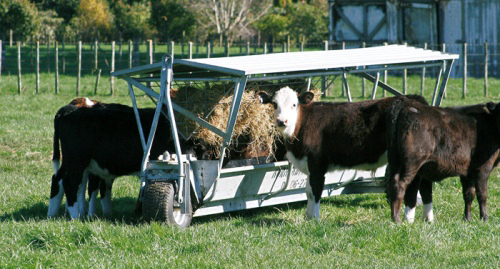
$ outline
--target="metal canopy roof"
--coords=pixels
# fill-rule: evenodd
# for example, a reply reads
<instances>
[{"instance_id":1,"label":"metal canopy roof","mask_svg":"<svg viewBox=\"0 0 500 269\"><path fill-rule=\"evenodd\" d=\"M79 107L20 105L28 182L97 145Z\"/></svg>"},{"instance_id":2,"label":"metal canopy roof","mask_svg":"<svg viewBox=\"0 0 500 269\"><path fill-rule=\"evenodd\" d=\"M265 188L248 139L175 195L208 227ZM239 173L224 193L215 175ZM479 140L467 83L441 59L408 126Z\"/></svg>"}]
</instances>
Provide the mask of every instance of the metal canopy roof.
<instances>
[{"instance_id":1,"label":"metal canopy roof","mask_svg":"<svg viewBox=\"0 0 500 269\"><path fill-rule=\"evenodd\" d=\"M219 75L242 76L264 74L271 74L320 70L330 70L360 66L406 64L447 60L458 59L459 55L446 53L401 45L391 45L386 46L341 50L319 51L268 54L245 56L223 57L219 58L185 59L174 60L174 74L193 72L208 71L214 72ZM119 71L111 73L114 76L133 76L143 74L147 74L158 73L161 68L161 62L152 64Z\"/></svg>"}]
</instances>

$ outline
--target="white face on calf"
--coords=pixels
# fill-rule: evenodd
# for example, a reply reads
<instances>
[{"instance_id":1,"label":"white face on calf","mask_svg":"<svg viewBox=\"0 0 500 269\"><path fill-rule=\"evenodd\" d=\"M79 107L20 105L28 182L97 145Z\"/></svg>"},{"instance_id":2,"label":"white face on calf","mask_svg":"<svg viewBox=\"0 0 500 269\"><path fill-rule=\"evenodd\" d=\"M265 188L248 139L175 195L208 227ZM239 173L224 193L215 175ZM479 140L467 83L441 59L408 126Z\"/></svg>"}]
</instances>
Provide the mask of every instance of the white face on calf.
<instances>
[{"instance_id":1,"label":"white face on calf","mask_svg":"<svg viewBox=\"0 0 500 269\"><path fill-rule=\"evenodd\" d=\"M284 87L277 92L276 93L273 98L273 103L275 110L274 114L275 116L275 122L277 127L282 133L285 138L288 138L292 136L294 132L298 116L298 108L299 100L295 91L288 87Z\"/></svg>"}]
</instances>

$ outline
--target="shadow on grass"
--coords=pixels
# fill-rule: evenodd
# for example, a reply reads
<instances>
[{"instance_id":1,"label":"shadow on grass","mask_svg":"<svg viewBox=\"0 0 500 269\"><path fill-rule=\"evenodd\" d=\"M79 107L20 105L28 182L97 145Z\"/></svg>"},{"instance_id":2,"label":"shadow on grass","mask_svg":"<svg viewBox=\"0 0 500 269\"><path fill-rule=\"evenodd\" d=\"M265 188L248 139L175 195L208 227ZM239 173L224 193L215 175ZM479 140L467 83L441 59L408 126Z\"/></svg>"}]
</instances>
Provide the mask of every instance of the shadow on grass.
<instances>
[{"instance_id":1,"label":"shadow on grass","mask_svg":"<svg viewBox=\"0 0 500 269\"><path fill-rule=\"evenodd\" d=\"M291 203L260 208L249 209L200 217L193 218L191 225L200 225L220 221L233 220L235 226L246 225L265 227L279 226L287 222L281 215L271 216L268 214L285 213L289 211L305 209L307 201L300 201ZM140 214L135 214L136 197L124 197L112 200L113 208L113 216L110 218L103 217L102 211L100 205L100 201L97 201L97 219L119 225L129 225L133 226L147 223ZM14 212L0 215L0 222L16 221L20 222L29 221L39 221L47 219L47 215L48 207L46 203L40 202L31 206L22 208ZM358 207L374 209L379 209L386 205L379 200L367 195L357 195L353 198L345 198L337 197L322 199L321 204L340 208L353 207ZM64 218L69 220L69 216L65 212L65 205L62 203L57 218ZM93 221L87 219L84 221Z\"/></svg>"},{"instance_id":2,"label":"shadow on grass","mask_svg":"<svg viewBox=\"0 0 500 269\"><path fill-rule=\"evenodd\" d=\"M374 199L374 197L370 195L364 195L357 195L352 199L348 198L348 199L337 197L339 198L329 198L321 200L321 204L325 205L327 204L336 207L342 208L354 206L355 207L359 207L369 209L378 209L383 208L387 205L385 198L381 201L380 199ZM379 195L384 195L383 193Z\"/></svg>"},{"instance_id":3,"label":"shadow on grass","mask_svg":"<svg viewBox=\"0 0 500 269\"><path fill-rule=\"evenodd\" d=\"M97 202L97 219L106 220L113 223L120 224L135 225L143 222L142 217L134 213L136 202L136 197L125 197L123 198L112 199L113 215L111 218L104 218L102 212L99 199ZM15 221L23 222L24 221L38 221L47 219L48 205L42 201L31 206L22 208L11 213L0 215L0 222ZM69 216L65 212L65 205L62 203L56 218L65 218L69 220Z\"/></svg>"}]
</instances>

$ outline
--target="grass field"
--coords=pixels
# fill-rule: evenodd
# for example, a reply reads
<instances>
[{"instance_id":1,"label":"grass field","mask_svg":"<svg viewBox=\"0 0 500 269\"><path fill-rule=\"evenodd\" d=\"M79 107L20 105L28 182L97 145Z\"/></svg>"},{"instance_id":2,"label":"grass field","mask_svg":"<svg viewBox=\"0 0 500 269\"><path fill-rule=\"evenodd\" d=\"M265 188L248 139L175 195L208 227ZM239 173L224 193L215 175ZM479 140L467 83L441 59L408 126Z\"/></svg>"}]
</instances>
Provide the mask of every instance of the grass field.
<instances>
[{"instance_id":1,"label":"grass field","mask_svg":"<svg viewBox=\"0 0 500 269\"><path fill-rule=\"evenodd\" d=\"M117 180L113 188L113 218L88 221L72 221L62 217L51 220L46 219L51 178L53 171L51 160L53 127L52 122L56 110L74 98L75 77L61 77L62 93L58 95L52 93L53 78L42 76L42 92L34 95L34 78L26 77L26 90L17 96L16 77L1 76L0 84L0 268L7 268L208 268L406 268L500 268L500 169L494 170L489 180L489 222L480 222L477 201L473 205L473 219L469 222L462 222L463 202L459 180L453 177L435 185L434 202L436 220L434 224L424 223L418 218L414 224L395 225L390 219L390 210L383 194L344 195L323 199L321 203L321 220L317 222L304 220L305 202L194 219L190 228L182 230L159 223L146 223L132 213L139 186L137 178L123 177ZM447 98L443 101L444 106L468 104L500 100L500 79L490 79L490 98L483 98L483 81L471 79L468 84L469 96L465 99L461 98L462 80L452 79L449 84ZM91 98L107 102L131 104L124 84L117 84L117 96L109 97L106 89ZM410 77L408 93L419 93L419 77ZM360 81L352 81L353 96L360 101ZM89 78L89 82L82 94L88 96L93 92L93 79ZM389 83L398 89L401 85L401 78L390 78ZM429 78L425 96L429 100L433 83ZM337 90L329 100L342 102ZM140 104L150 104L149 98L139 97ZM417 216L421 215L423 208L417 207Z\"/></svg>"}]
</instances>

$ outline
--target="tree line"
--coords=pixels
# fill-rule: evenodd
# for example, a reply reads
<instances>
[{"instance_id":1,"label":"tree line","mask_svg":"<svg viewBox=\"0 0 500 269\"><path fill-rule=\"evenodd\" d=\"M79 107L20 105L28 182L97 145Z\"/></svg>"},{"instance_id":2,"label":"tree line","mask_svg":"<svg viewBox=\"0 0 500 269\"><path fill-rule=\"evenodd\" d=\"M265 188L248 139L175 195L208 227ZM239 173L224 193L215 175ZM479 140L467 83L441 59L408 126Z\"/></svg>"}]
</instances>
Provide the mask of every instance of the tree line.
<instances>
[{"instance_id":1,"label":"tree line","mask_svg":"<svg viewBox=\"0 0 500 269\"><path fill-rule=\"evenodd\" d=\"M30 0L1 0L0 5L0 37L6 41L12 31L15 40L25 41L72 40L92 41L97 39L102 41L121 40L139 40L154 39L161 42L178 41L182 39L194 40L195 37L203 40L218 39L220 45L224 42L232 42L243 37L248 40L257 36L263 42L275 43L283 41L288 37L292 37L291 42L317 42L327 39L328 7L327 0Z\"/></svg>"}]
</instances>

